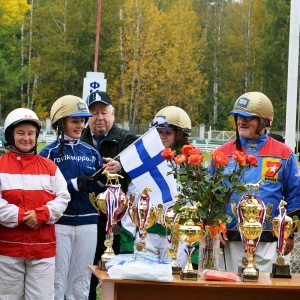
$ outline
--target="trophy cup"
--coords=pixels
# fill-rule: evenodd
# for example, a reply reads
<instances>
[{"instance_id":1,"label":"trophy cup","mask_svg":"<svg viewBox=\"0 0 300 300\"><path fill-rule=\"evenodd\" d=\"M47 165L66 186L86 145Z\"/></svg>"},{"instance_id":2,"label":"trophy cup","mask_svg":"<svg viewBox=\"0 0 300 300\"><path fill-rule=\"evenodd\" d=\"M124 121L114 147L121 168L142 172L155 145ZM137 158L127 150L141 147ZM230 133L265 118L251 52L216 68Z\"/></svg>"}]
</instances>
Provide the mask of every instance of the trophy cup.
<instances>
[{"instance_id":1,"label":"trophy cup","mask_svg":"<svg viewBox=\"0 0 300 300\"><path fill-rule=\"evenodd\" d=\"M95 193L90 193L89 196L90 201L93 206L98 212L99 215L101 210L106 216L107 220L106 229L106 235L104 243L106 249L101 257L100 265L100 269L106 270L105 263L111 258L115 256L112 246L113 246L113 242L114 236L120 233L120 228L117 224L124 216L127 210L128 206L128 199L126 195L122 190L118 180L118 176L122 176L117 174L110 174L109 172L105 171L107 178L107 182L106 184L107 188L105 192L101 193L95 198ZM115 179L115 184L110 180Z\"/></svg>"},{"instance_id":2,"label":"trophy cup","mask_svg":"<svg viewBox=\"0 0 300 300\"><path fill-rule=\"evenodd\" d=\"M168 238L168 240L171 245L171 246L167 251L167 255L173 258L171 263L172 269L172 274L180 274L181 269L177 261L177 253L180 240L179 235L178 229L179 228L175 229L175 221L178 215L174 213L173 208L173 206L169 206L171 207L168 207L164 215L164 219L162 223L166 228L171 230L170 238Z\"/></svg>"},{"instance_id":3,"label":"trophy cup","mask_svg":"<svg viewBox=\"0 0 300 300\"><path fill-rule=\"evenodd\" d=\"M232 211L237 218L238 222L237 227L238 227L245 250L246 256L242 260L242 266L238 270L239 275L243 281L252 281L257 282L258 280L259 272L256 268L256 262L254 258L254 252L257 246L261 234L265 225L264 221L266 213L266 208L263 202L257 197L253 194L244 194L238 204L232 204ZM249 184L249 192L251 188L258 189L260 183L255 184Z\"/></svg>"},{"instance_id":4,"label":"trophy cup","mask_svg":"<svg viewBox=\"0 0 300 300\"><path fill-rule=\"evenodd\" d=\"M197 206L186 206L179 209L182 211L176 219L174 227L174 232L178 231L179 239L187 244L185 251L188 258L185 266L180 272L180 279L185 280L185 279L192 280L197 280L197 276L198 276L197 272L193 268L191 260L191 257L195 249L193 245L194 243L199 241L204 235L204 232L201 227L196 224L199 222L199 219Z\"/></svg>"},{"instance_id":5,"label":"trophy cup","mask_svg":"<svg viewBox=\"0 0 300 300\"><path fill-rule=\"evenodd\" d=\"M134 199L135 201L135 196L131 195L129 203L129 208L128 212L130 217L133 222L138 228L139 232L140 240L136 245L136 250L141 254L146 253L146 243L147 229L154 225L159 218L162 211L162 205L158 205L157 209L155 205L150 205L150 197L148 193L152 191L149 187L145 187L140 198L137 203L138 204L133 205Z\"/></svg>"},{"instance_id":6,"label":"trophy cup","mask_svg":"<svg viewBox=\"0 0 300 300\"><path fill-rule=\"evenodd\" d=\"M273 217L271 231L278 239L277 245L277 249L279 253L279 255L275 262L272 266L272 271L270 274L271 277L276 278L291 278L292 276L290 273L290 265L286 261L284 257L285 239L289 237L299 226L299 221L297 215L292 218L286 215L286 210L284 205L288 204L282 199L278 207L280 214L274 218ZM267 215L268 220L272 219L270 215Z\"/></svg>"}]
</instances>

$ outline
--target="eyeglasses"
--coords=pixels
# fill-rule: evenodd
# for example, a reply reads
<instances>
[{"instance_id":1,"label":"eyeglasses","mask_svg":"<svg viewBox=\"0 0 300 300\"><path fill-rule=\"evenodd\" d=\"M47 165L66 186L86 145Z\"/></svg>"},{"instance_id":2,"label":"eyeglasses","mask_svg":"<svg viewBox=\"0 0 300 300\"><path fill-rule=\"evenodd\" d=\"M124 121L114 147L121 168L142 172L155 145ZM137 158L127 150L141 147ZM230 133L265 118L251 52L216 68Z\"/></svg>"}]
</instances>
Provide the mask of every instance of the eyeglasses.
<instances>
[{"instance_id":1,"label":"eyeglasses","mask_svg":"<svg viewBox=\"0 0 300 300\"><path fill-rule=\"evenodd\" d=\"M237 115L237 121L239 121L244 120L248 123L255 119L256 117L257 116L246 117L241 115Z\"/></svg>"}]
</instances>

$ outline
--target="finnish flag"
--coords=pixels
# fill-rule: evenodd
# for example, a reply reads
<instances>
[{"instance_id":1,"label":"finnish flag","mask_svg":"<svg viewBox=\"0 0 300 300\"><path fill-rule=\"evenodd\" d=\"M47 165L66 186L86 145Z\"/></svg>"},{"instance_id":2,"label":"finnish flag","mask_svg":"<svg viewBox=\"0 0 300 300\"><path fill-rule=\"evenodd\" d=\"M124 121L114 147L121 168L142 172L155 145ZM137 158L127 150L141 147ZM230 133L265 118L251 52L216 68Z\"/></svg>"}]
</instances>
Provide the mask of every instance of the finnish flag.
<instances>
[{"instance_id":1,"label":"finnish flag","mask_svg":"<svg viewBox=\"0 0 300 300\"><path fill-rule=\"evenodd\" d=\"M137 140L123 151L120 155L120 159L123 167L131 179L133 184L137 190L141 193L146 186L153 190L148 194L150 195L151 203L155 205L169 202L175 199L177 191L176 181L173 175L167 175L171 170L166 161L161 155L161 153L164 148L158 133L155 127L153 127Z\"/></svg>"}]
</instances>

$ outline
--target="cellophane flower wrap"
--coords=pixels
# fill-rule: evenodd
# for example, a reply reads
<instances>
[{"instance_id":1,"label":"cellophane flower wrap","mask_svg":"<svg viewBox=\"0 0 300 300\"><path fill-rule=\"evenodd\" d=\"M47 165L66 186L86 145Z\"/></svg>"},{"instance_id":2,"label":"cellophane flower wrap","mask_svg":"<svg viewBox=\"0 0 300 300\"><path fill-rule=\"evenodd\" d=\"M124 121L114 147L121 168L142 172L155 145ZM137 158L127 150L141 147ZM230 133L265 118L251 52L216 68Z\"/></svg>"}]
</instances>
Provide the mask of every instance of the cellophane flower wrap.
<instances>
[{"instance_id":1,"label":"cellophane flower wrap","mask_svg":"<svg viewBox=\"0 0 300 300\"><path fill-rule=\"evenodd\" d=\"M204 157L201 150L191 145L184 145L181 149L181 154L176 154L176 150L169 148L164 149L161 154L167 161L172 170L168 175L174 175L177 181L180 191L177 197L177 201L173 208L174 213L180 213L180 208L187 205L197 205L199 216L199 224L203 229L208 226L211 233L226 232L226 223L231 222L231 217L226 213L226 209L232 196L235 192L239 194L246 191L245 182L243 178L245 171L251 167L257 167L257 157L251 154L247 155L240 151L235 151L231 154L235 164L232 173L225 169L229 161L229 157L217 149L211 153L211 165L209 169L204 166Z\"/></svg>"}]
</instances>

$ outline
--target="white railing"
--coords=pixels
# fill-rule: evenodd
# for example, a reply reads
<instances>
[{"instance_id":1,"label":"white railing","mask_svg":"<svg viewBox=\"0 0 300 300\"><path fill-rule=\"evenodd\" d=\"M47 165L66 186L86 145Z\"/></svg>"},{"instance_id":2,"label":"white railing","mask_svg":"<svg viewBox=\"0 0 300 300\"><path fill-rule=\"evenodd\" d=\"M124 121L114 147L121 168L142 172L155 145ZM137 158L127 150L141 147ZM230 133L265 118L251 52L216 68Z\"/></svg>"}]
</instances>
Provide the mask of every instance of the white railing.
<instances>
[{"instance_id":1,"label":"white railing","mask_svg":"<svg viewBox=\"0 0 300 300\"><path fill-rule=\"evenodd\" d=\"M46 144L49 144L56 140L58 138L55 136L49 136L45 138L45 140Z\"/></svg>"},{"instance_id":2,"label":"white railing","mask_svg":"<svg viewBox=\"0 0 300 300\"><path fill-rule=\"evenodd\" d=\"M222 145L220 144L212 144L208 142L210 141L206 140L205 139L205 143L201 143L196 141L197 140L193 140L193 145L199 149L205 152L208 152L209 153L217 149Z\"/></svg>"}]
</instances>

